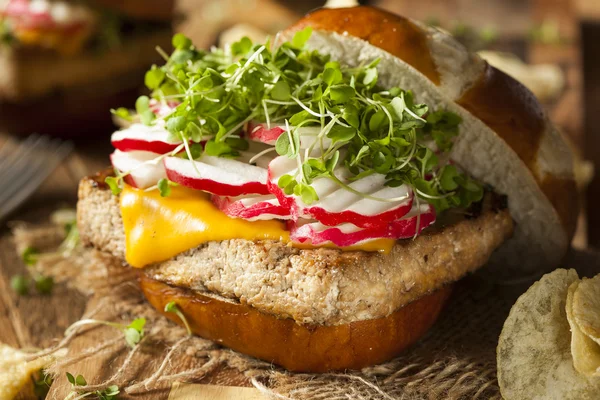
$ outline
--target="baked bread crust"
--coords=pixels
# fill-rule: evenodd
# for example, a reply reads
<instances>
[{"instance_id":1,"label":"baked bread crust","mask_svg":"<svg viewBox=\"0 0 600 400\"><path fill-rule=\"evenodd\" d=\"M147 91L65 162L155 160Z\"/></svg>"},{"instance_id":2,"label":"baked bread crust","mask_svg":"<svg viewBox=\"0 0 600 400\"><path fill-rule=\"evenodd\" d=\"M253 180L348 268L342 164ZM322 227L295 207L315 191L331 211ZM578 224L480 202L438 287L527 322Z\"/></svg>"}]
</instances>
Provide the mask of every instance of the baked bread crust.
<instances>
[{"instance_id":1,"label":"baked bread crust","mask_svg":"<svg viewBox=\"0 0 600 400\"><path fill-rule=\"evenodd\" d=\"M358 369L383 362L396 356L423 336L436 320L446 303L451 291L448 285L403 307L386 317L335 326L308 326L297 324L289 319L279 319L275 316L263 313L248 305L225 302L184 289L173 287L159 281L141 275L140 286L146 297L155 309L178 324L182 324L181 319L172 313L164 313L164 307L173 300L184 314L194 333L251 356L280 365L291 371L302 372L324 372L335 370Z\"/></svg>"},{"instance_id":2,"label":"baked bread crust","mask_svg":"<svg viewBox=\"0 0 600 400\"><path fill-rule=\"evenodd\" d=\"M379 58L379 83L386 88L396 86L412 90L417 100L436 108L455 112L463 118L463 123L451 155L454 161L475 177L493 186L497 192L508 195L511 214L518 224L514 237L504 245L492 260L499 268L494 271L500 275L512 276L556 267L565 255L574 232L578 207L570 149L531 92L517 81L489 65L477 55L470 53L453 38L438 30L376 8L363 6L350 8L320 9L308 15L282 33L279 40L289 40L295 32L308 26L313 27L313 33L307 45L352 66Z\"/></svg>"},{"instance_id":3,"label":"baked bread crust","mask_svg":"<svg viewBox=\"0 0 600 400\"><path fill-rule=\"evenodd\" d=\"M302 324L338 325L356 321L385 317L403 306L456 280L484 265L494 250L512 234L513 222L503 203L489 199L478 216L466 219L458 215L455 220L427 229L415 239L398 241L389 254L320 248L311 250L297 249L275 241L250 241L238 239L206 243L164 262L148 266L144 270L149 277L173 285L230 299L282 318L290 318ZM120 259L125 260L125 238L118 197L103 185L104 175L82 180L79 188L78 223L83 244L91 245Z\"/></svg>"}]
</instances>

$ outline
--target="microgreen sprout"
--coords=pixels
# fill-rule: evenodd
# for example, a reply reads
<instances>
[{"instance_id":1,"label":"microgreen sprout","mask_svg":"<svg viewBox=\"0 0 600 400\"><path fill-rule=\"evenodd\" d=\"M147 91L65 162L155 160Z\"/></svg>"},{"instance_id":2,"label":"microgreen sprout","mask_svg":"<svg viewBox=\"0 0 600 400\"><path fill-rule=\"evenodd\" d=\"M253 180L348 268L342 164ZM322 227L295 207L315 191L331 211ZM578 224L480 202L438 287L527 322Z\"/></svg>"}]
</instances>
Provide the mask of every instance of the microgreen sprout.
<instances>
[{"instance_id":1,"label":"microgreen sprout","mask_svg":"<svg viewBox=\"0 0 600 400\"><path fill-rule=\"evenodd\" d=\"M54 285L54 280L52 277L48 276L42 276L42 275L34 277L35 287L38 293L46 295L50 294L52 292Z\"/></svg>"},{"instance_id":2,"label":"microgreen sprout","mask_svg":"<svg viewBox=\"0 0 600 400\"><path fill-rule=\"evenodd\" d=\"M29 277L21 274L17 274L12 276L10 283L11 287L15 293L22 296L28 294L29 292L30 281Z\"/></svg>"},{"instance_id":3,"label":"microgreen sprout","mask_svg":"<svg viewBox=\"0 0 600 400\"><path fill-rule=\"evenodd\" d=\"M46 295L51 293L54 285L54 281L52 277L41 274L35 267L40 258L55 253L40 253L32 247L27 247L22 254L22 259L28 270L29 274L17 274L12 277L10 284L12 289L19 295L29 295L31 283L33 282L36 290L38 293Z\"/></svg>"},{"instance_id":4,"label":"microgreen sprout","mask_svg":"<svg viewBox=\"0 0 600 400\"><path fill-rule=\"evenodd\" d=\"M166 197L170 196L172 186L178 186L178 184L169 180L165 178L163 178L158 181L157 185L157 189L159 190L161 198L162 197Z\"/></svg>"},{"instance_id":5,"label":"microgreen sprout","mask_svg":"<svg viewBox=\"0 0 600 400\"><path fill-rule=\"evenodd\" d=\"M27 268L29 276L23 275L15 275L11 281L11 286L15 292L21 295L25 295L29 293L29 287L33 281L37 293L43 294L50 294L54 286L54 279L50 276L44 275L37 266L40 261L46 259L51 259L58 256L65 258L71 256L80 244L79 233L76 222L76 214L75 210L67 209L60 209L51 214L51 219L54 224L62 225L65 230L65 237L56 250L42 253L33 247L29 246L24 249L21 254L21 259Z\"/></svg>"},{"instance_id":6,"label":"microgreen sprout","mask_svg":"<svg viewBox=\"0 0 600 400\"><path fill-rule=\"evenodd\" d=\"M102 390L82 391L78 388L87 386L87 380L80 374L75 376L68 372L65 373L68 381L72 387L72 391L64 400L78 400L92 396L92 398L102 400L115 400L120 392L118 385L112 385Z\"/></svg>"},{"instance_id":7,"label":"microgreen sprout","mask_svg":"<svg viewBox=\"0 0 600 400\"><path fill-rule=\"evenodd\" d=\"M53 382L53 377L49 374L43 369L33 376L32 375L34 394L39 399L45 399Z\"/></svg>"},{"instance_id":8,"label":"microgreen sprout","mask_svg":"<svg viewBox=\"0 0 600 400\"><path fill-rule=\"evenodd\" d=\"M249 145L242 132L249 121L285 124L285 132L278 137L274 150L279 154L296 160L297 168L279 179L278 184L286 194L300 196L308 205L319 199L312 184L315 179L327 177L346 190L352 190L347 181L339 180L336 170L343 168L350 172L350 180L355 180L373 173L385 174L387 187L408 185L419 198L433 205L438 212L454 207L467 207L483 197L482 185L466 175L448 160L462 120L458 114L442 109L436 110L416 101L413 92L396 87L386 88L379 86L378 59L356 66L344 66L327 55L304 47L311 36L311 28L296 32L291 41L278 46L254 44L246 37L224 50L215 48L208 51L197 49L188 38L178 33L173 39L174 51L170 56L162 52L166 65L152 67L145 76L145 84L151 91L150 97L142 96L136 101L136 111L144 124L162 124L173 139L182 142L181 146L169 155L196 159L202 154L223 157L238 157ZM161 104L176 102L167 115L157 116L150 111L150 98ZM129 172L117 172L116 176L107 178L107 183L116 194L123 188L123 179ZM157 187L163 196L169 194L169 183L162 180ZM365 193L355 192L363 197L379 201L396 201L396 199L380 199ZM301 148L302 138L315 138L307 148ZM313 136L305 134L311 128L319 131ZM124 110L114 112L125 115Z\"/></svg>"},{"instance_id":9,"label":"microgreen sprout","mask_svg":"<svg viewBox=\"0 0 600 400\"><path fill-rule=\"evenodd\" d=\"M190 326L185 316L175 302L170 302L165 305L164 311L168 313L172 313L178 316L183 323L187 331L188 335L192 335L193 334Z\"/></svg>"},{"instance_id":10,"label":"microgreen sprout","mask_svg":"<svg viewBox=\"0 0 600 400\"><path fill-rule=\"evenodd\" d=\"M144 329L146 322L146 318L137 318L128 325L120 323L99 320L91 319L84 319L76 322L69 327L65 332L65 336L70 335L74 330L86 325L103 325L112 327L121 330L124 335L126 343L133 348L144 338Z\"/></svg>"},{"instance_id":11,"label":"microgreen sprout","mask_svg":"<svg viewBox=\"0 0 600 400\"><path fill-rule=\"evenodd\" d=\"M134 120L134 115L131 114L129 109L128 109L124 107L121 107L117 109L110 109L111 113L117 117L130 122Z\"/></svg>"},{"instance_id":12,"label":"microgreen sprout","mask_svg":"<svg viewBox=\"0 0 600 400\"><path fill-rule=\"evenodd\" d=\"M128 171L120 171L115 169L115 176L109 176L105 178L105 183L107 184L114 195L118 195L122 191L124 184L124 178L130 174L137 169L147 165L156 165L160 162L166 157L175 155L184 150L185 144L181 144L172 151L159 156L154 159L148 160L138 165L132 169Z\"/></svg>"},{"instance_id":13,"label":"microgreen sprout","mask_svg":"<svg viewBox=\"0 0 600 400\"><path fill-rule=\"evenodd\" d=\"M34 248L30 246L28 246L22 253L21 257L25 265L30 266L32 266L36 264L38 259L39 252Z\"/></svg>"}]
</instances>

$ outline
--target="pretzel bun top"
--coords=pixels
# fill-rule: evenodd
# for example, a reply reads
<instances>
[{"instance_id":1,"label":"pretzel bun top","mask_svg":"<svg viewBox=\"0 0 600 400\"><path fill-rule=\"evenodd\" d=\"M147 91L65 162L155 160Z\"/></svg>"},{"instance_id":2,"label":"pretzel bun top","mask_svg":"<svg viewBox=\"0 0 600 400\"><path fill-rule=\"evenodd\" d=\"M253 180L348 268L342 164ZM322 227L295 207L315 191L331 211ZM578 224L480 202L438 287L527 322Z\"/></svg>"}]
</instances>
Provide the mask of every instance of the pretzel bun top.
<instances>
[{"instance_id":1,"label":"pretzel bun top","mask_svg":"<svg viewBox=\"0 0 600 400\"><path fill-rule=\"evenodd\" d=\"M526 274L556 267L565 255L574 232L578 208L577 195L570 149L533 94L522 84L488 64L447 34L418 22L373 7L361 6L349 8L320 9L306 16L280 34L283 40L289 40L296 31L309 27L314 30L306 46L331 55L332 59L354 66L380 58L378 83L384 87L398 87L413 91L416 100L427 104L434 109L446 109L460 115L463 120L451 154L452 159L474 177L494 187L495 191L508 195L511 214L517 224L514 237L498 250L492 260L496 274L508 277L517 273Z\"/></svg>"}]
</instances>

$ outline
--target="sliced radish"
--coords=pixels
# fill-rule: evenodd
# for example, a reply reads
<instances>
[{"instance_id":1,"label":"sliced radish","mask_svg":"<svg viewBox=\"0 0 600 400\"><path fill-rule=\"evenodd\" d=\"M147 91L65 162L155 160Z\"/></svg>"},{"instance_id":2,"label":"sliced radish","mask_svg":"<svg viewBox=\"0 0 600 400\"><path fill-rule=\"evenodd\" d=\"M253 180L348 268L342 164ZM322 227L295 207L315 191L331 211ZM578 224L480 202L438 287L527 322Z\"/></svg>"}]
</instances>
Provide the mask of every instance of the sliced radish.
<instances>
[{"instance_id":1,"label":"sliced radish","mask_svg":"<svg viewBox=\"0 0 600 400\"><path fill-rule=\"evenodd\" d=\"M278 201L274 195L241 196L237 197L229 197L212 195L212 202L222 211L230 217L240 218L252 221L257 220L284 219L290 219L291 217L289 209L280 205Z\"/></svg>"},{"instance_id":2,"label":"sliced radish","mask_svg":"<svg viewBox=\"0 0 600 400\"><path fill-rule=\"evenodd\" d=\"M267 185L267 169L255 166L237 160L203 155L198 161L193 161L176 157L167 157L164 161L165 168L169 179L184 186L222 196L236 196L250 194L270 194Z\"/></svg>"},{"instance_id":3,"label":"sliced radish","mask_svg":"<svg viewBox=\"0 0 600 400\"><path fill-rule=\"evenodd\" d=\"M294 215L300 218L315 219L325 225L334 226L345 223L351 223L362 228L373 228L401 218L410 211L413 203L413 193L408 184L393 188L385 185L385 176L381 174L372 174L354 181L350 181L351 173L343 166L334 171L336 177L349 186L353 191L341 187L335 182L328 178L319 178L314 180L312 186L320 199L309 205L305 204L299 196L285 194L277 184L280 177L285 174L295 174L297 170L296 162L285 157L278 157L269 164L269 188L277 197L282 205L291 208ZM372 197L368 199L365 195Z\"/></svg>"},{"instance_id":4,"label":"sliced radish","mask_svg":"<svg viewBox=\"0 0 600 400\"><path fill-rule=\"evenodd\" d=\"M140 123L136 123L131 125L127 128L116 132L112 134L111 139L112 145L117 149L124 152L131 151L147 151L162 154L174 151L181 143L181 141L175 142L171 141L169 137L169 132L163 127L159 125L149 126Z\"/></svg>"},{"instance_id":5,"label":"sliced radish","mask_svg":"<svg viewBox=\"0 0 600 400\"><path fill-rule=\"evenodd\" d=\"M130 185L139 188L146 188L157 184L159 180L167 177L165 169L162 162L150 163L143 164L151 160L155 160L161 154L143 151L138 151L124 152L115 150L110 157L113 167L121 172L125 173L131 171L128 175L124 177L124 181Z\"/></svg>"},{"instance_id":6,"label":"sliced radish","mask_svg":"<svg viewBox=\"0 0 600 400\"><path fill-rule=\"evenodd\" d=\"M288 222L288 226L290 230L290 237L294 242L303 243L309 243L313 245L333 244L340 247L346 247L361 244L373 240L386 238L389 239L402 239L411 238L435 222L435 212L433 207L427 204L424 204L419 207L414 206L411 210L404 218L390 222L388 224L373 228L361 229L352 224L348 223L342 224L334 227L330 227L314 221L302 222L304 220L292 221Z\"/></svg>"},{"instance_id":7,"label":"sliced radish","mask_svg":"<svg viewBox=\"0 0 600 400\"><path fill-rule=\"evenodd\" d=\"M286 128L285 124L271 124L270 127L265 123L250 121L247 126L247 131L251 140L265 143L271 145L275 145L280 135L284 133ZM321 130L320 126L313 126L309 127L299 127L300 141L300 148L305 149L310 147L315 141ZM323 140L323 146L328 148L331 144L331 140L325 137Z\"/></svg>"}]
</instances>

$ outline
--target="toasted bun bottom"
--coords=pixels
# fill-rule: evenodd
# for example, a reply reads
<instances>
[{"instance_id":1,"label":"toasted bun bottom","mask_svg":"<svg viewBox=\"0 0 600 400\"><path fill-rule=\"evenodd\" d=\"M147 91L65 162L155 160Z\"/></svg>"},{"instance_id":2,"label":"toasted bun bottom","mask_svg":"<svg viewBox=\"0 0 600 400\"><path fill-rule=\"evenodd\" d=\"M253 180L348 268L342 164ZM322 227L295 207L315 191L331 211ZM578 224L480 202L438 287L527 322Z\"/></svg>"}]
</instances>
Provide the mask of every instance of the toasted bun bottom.
<instances>
[{"instance_id":1,"label":"toasted bun bottom","mask_svg":"<svg viewBox=\"0 0 600 400\"><path fill-rule=\"evenodd\" d=\"M422 337L437 319L451 292L451 287L447 286L404 306L387 317L332 326L302 326L289 319L280 319L250 306L222 301L185 289L171 286L141 274L140 286L151 305L168 318L181 325L182 321L175 314L163 312L165 305L174 301L182 311L195 334L217 342L240 352L282 366L290 371L307 372L323 372L335 370L358 369L386 361L397 355Z\"/></svg>"}]
</instances>

